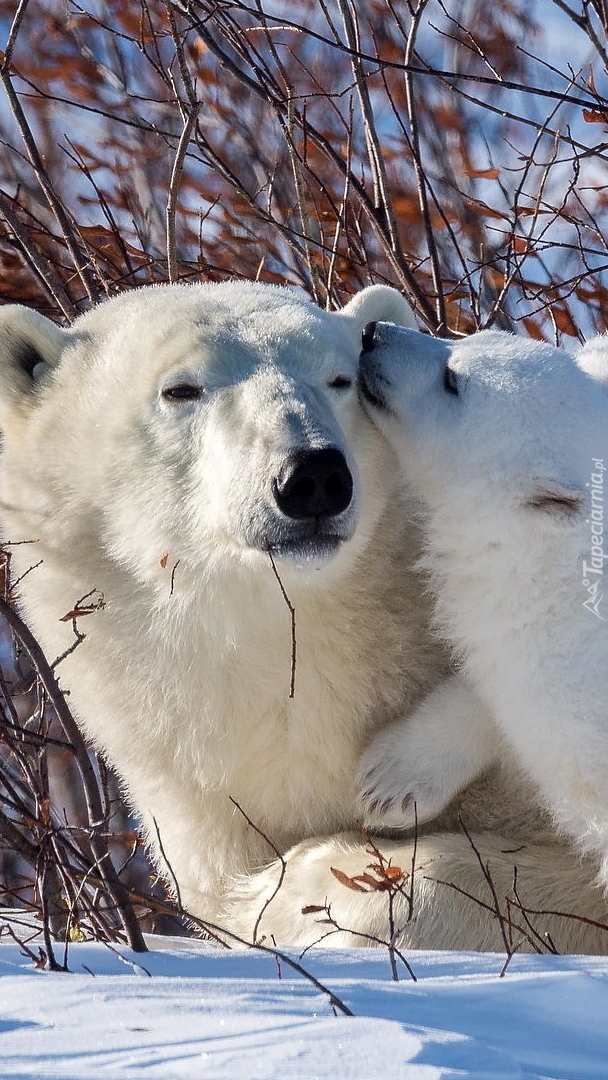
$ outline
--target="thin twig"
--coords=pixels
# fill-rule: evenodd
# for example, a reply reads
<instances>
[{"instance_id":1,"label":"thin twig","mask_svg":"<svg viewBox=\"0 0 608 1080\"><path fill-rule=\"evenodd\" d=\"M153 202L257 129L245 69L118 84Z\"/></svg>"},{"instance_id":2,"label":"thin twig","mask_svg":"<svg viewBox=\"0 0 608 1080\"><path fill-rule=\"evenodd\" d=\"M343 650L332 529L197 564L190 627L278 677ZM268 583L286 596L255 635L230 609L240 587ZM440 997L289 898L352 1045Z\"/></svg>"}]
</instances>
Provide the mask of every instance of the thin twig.
<instances>
[{"instance_id":1,"label":"thin twig","mask_svg":"<svg viewBox=\"0 0 608 1080\"><path fill-rule=\"evenodd\" d=\"M402 952L395 944L387 941L376 935L370 933L340 925L331 913L331 907L327 905L320 906L314 905L303 910L303 914L315 914L323 912L327 915L327 920L314 920L321 924L325 921L332 926L332 929L320 935L318 939L305 947L299 954L300 960L311 950L320 944L328 937L336 933L347 933L372 944L388 949L390 955L391 975L393 981L400 981L394 965L394 958L395 954L401 961L413 982L419 981L412 967Z\"/></svg>"},{"instance_id":2,"label":"thin twig","mask_svg":"<svg viewBox=\"0 0 608 1080\"><path fill-rule=\"evenodd\" d=\"M367 83L367 78L362 66L359 30L355 7L351 0L336 0L342 17L357 92L364 124L365 136L368 152L368 158L372 174L374 194L373 199L375 210L381 220L392 250L396 254L399 250L398 232L390 192L380 137L378 133L374 111Z\"/></svg>"},{"instance_id":3,"label":"thin twig","mask_svg":"<svg viewBox=\"0 0 608 1080\"><path fill-rule=\"evenodd\" d=\"M166 209L166 231L167 261L169 281L174 284L178 279L175 224L176 210L185 158L195 124L202 104L198 102L197 106L192 106L185 120L183 129L177 147L170 179Z\"/></svg>"},{"instance_id":4,"label":"thin twig","mask_svg":"<svg viewBox=\"0 0 608 1080\"><path fill-rule=\"evenodd\" d=\"M267 549L271 564L272 569L280 588L284 600L290 613L291 625L291 666L289 698L293 699L295 695L296 664L297 656L296 619L296 615L295 608L292 604L286 592L276 566L271 547L268 544Z\"/></svg>"},{"instance_id":5,"label":"thin twig","mask_svg":"<svg viewBox=\"0 0 608 1080\"><path fill-rule=\"evenodd\" d=\"M266 911L278 894L283 884L287 868L287 865L283 855L272 841L260 827L256 825L246 813L239 803L230 795L230 801L243 817L249 826L267 843L274 854L281 864L281 868L278 882L272 893L264 902L255 922L252 934L252 940L258 940L258 932L261 921Z\"/></svg>"},{"instance_id":6,"label":"thin twig","mask_svg":"<svg viewBox=\"0 0 608 1080\"><path fill-rule=\"evenodd\" d=\"M430 216L427 187L430 189L429 179L423 165L418 123L418 106L414 99L413 78L411 67L411 57L414 50L416 37L423 14L428 4L428 0L419 0L412 18L410 31L408 36L404 61L404 72L407 108L411 134L412 158L416 180L420 209L431 263L437 318L436 332L441 335L447 327L447 321L439 255Z\"/></svg>"},{"instance_id":7,"label":"thin twig","mask_svg":"<svg viewBox=\"0 0 608 1080\"><path fill-rule=\"evenodd\" d=\"M462 818L459 815L459 823L475 855L491 893L493 901L495 913L499 924L505 951L510 960L513 950L507 931L507 921L501 910L496 887L489 869L489 864L484 863L480 852L466 826Z\"/></svg>"}]
</instances>

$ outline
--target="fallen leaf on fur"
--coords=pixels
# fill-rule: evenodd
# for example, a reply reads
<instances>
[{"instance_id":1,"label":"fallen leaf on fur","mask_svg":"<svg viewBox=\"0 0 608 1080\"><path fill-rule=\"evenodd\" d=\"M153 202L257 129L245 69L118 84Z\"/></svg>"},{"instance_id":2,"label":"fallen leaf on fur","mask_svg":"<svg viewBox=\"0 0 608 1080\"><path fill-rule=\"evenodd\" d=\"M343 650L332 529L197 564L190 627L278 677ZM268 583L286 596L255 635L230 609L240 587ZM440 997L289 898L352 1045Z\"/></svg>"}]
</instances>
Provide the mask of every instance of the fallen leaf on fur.
<instances>
[{"instance_id":1,"label":"fallen leaf on fur","mask_svg":"<svg viewBox=\"0 0 608 1080\"><path fill-rule=\"evenodd\" d=\"M378 880L367 873L365 873L356 876L353 880L363 882L369 885L375 889L378 885Z\"/></svg>"},{"instance_id":2,"label":"fallen leaf on fur","mask_svg":"<svg viewBox=\"0 0 608 1080\"><path fill-rule=\"evenodd\" d=\"M169 555L167 552L160 560L160 566L164 569L166 568L168 560Z\"/></svg>"},{"instance_id":3,"label":"fallen leaf on fur","mask_svg":"<svg viewBox=\"0 0 608 1080\"><path fill-rule=\"evenodd\" d=\"M91 614L98 610L98 607L88 607L84 608L76 608L69 611L62 617L61 617L59 621L66 622Z\"/></svg>"},{"instance_id":4,"label":"fallen leaf on fur","mask_svg":"<svg viewBox=\"0 0 608 1080\"><path fill-rule=\"evenodd\" d=\"M355 891L365 892L368 891L359 884L352 878L347 875L343 872L331 866L331 871L338 881L347 887Z\"/></svg>"},{"instance_id":5,"label":"fallen leaf on fur","mask_svg":"<svg viewBox=\"0 0 608 1080\"><path fill-rule=\"evenodd\" d=\"M327 908L322 905L309 905L301 908L301 913L304 915L315 913L326 912Z\"/></svg>"},{"instance_id":6,"label":"fallen leaf on fur","mask_svg":"<svg viewBox=\"0 0 608 1080\"><path fill-rule=\"evenodd\" d=\"M386 866L383 872L386 877L392 880L396 880L403 877L403 872L401 868L396 866Z\"/></svg>"}]
</instances>

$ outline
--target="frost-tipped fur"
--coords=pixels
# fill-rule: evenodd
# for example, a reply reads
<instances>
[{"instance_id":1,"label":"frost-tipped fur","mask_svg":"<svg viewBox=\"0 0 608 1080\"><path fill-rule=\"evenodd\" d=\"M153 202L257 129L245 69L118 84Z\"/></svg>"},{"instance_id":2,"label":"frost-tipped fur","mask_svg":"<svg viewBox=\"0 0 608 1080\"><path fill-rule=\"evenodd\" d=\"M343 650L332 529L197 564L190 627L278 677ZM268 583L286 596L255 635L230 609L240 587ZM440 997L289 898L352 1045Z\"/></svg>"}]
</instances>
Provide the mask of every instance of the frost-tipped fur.
<instances>
[{"instance_id":1,"label":"frost-tipped fur","mask_svg":"<svg viewBox=\"0 0 608 1080\"><path fill-rule=\"evenodd\" d=\"M608 398L602 384L608 365L608 342L598 339L576 360L558 349L498 332L481 332L459 343L431 342L415 332L379 326L375 342L363 358L362 387L369 412L397 451L405 478L427 509L425 563L436 598L437 623L461 652L467 681L488 709L485 732L483 708L464 684L453 683L454 710L445 702L430 744L419 716L379 736L368 753L365 799L375 805L384 798L393 825L403 796L419 783L418 765L424 762L424 778L432 789L433 751L438 746L434 809L458 787L509 746L535 784L557 827L598 862L602 884L608 884L608 678L606 674L608 599L604 594L607 541Z\"/></svg>"}]
</instances>

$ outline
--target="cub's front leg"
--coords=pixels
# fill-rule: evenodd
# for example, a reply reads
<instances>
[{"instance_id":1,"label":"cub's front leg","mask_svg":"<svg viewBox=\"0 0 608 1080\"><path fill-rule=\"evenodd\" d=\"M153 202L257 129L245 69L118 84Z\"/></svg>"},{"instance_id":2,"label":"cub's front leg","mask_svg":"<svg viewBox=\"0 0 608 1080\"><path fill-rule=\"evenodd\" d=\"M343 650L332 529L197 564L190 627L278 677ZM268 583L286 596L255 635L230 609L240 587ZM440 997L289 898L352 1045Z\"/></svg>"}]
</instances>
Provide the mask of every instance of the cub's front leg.
<instances>
[{"instance_id":1,"label":"cub's front leg","mask_svg":"<svg viewBox=\"0 0 608 1080\"><path fill-rule=\"evenodd\" d=\"M413 713L379 732L372 740L362 755L358 777L359 805L364 825L372 828L412 828L418 822L430 820L439 814L457 793L471 782L499 757L500 739L491 714L464 680L455 676L447 679L421 703Z\"/></svg>"}]
</instances>

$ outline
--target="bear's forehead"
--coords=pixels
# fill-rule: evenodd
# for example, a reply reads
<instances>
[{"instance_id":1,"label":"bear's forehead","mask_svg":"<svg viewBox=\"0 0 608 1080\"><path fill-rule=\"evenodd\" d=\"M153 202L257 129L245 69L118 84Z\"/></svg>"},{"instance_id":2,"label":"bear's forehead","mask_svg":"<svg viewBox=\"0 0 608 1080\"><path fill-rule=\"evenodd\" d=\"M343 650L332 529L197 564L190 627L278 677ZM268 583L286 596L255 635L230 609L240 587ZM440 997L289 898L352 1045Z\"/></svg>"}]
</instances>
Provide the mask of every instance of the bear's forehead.
<instances>
[{"instance_id":1,"label":"bear's forehead","mask_svg":"<svg viewBox=\"0 0 608 1080\"><path fill-rule=\"evenodd\" d=\"M102 335L113 329L145 328L161 335L176 325L185 323L213 328L226 327L237 333L240 327L255 326L262 329L273 326L295 331L300 327L325 324L330 316L293 290L247 282L186 285L158 285L132 290L103 303L80 317L74 326L81 331Z\"/></svg>"},{"instance_id":2,"label":"bear's forehead","mask_svg":"<svg viewBox=\"0 0 608 1080\"><path fill-rule=\"evenodd\" d=\"M305 360L308 366L322 365L332 352L345 350L347 343L339 318L321 310L291 290L247 283L189 286L156 286L124 294L81 317L74 326L74 342L79 353L86 352L94 364L112 367L140 363L161 369L175 365L197 362L226 367L243 364L277 363L288 368ZM85 341L84 350L78 346Z\"/></svg>"}]
</instances>

